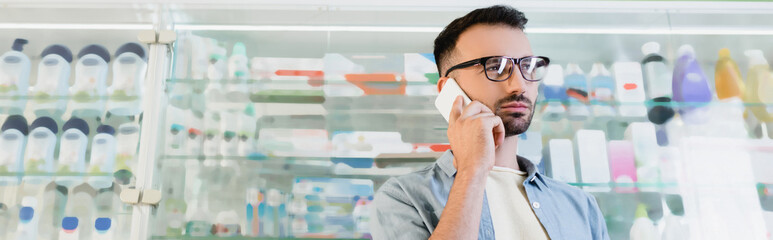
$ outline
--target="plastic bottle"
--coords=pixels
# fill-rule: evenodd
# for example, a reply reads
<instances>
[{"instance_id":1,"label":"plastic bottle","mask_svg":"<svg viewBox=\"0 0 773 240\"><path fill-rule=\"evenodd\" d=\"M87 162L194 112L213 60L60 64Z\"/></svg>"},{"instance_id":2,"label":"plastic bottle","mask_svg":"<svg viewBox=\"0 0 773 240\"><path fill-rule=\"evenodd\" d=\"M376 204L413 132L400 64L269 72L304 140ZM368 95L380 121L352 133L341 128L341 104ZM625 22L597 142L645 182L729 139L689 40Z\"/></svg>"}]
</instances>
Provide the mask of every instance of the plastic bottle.
<instances>
[{"instance_id":1,"label":"plastic bottle","mask_svg":"<svg viewBox=\"0 0 773 240\"><path fill-rule=\"evenodd\" d=\"M715 82L717 95L720 100L725 100L731 98L737 98L741 99L744 97L746 88L742 79L740 70L736 63L731 57L729 49L724 48L719 51L719 58L716 65L715 72Z\"/></svg>"},{"instance_id":2,"label":"plastic bottle","mask_svg":"<svg viewBox=\"0 0 773 240\"><path fill-rule=\"evenodd\" d=\"M215 228L216 236L221 237L228 237L241 236L241 226L239 225L239 221L238 214L233 209L228 211L222 211L217 214Z\"/></svg>"},{"instance_id":3,"label":"plastic bottle","mask_svg":"<svg viewBox=\"0 0 773 240\"><path fill-rule=\"evenodd\" d=\"M550 139L548 145L549 145L551 177L557 180L569 183L577 183L577 178L575 169L574 152L571 139Z\"/></svg>"},{"instance_id":4,"label":"plastic bottle","mask_svg":"<svg viewBox=\"0 0 773 240\"><path fill-rule=\"evenodd\" d=\"M25 39L14 39L12 50L0 55L0 96L7 97L10 99L0 102L0 110L12 114L21 114L25 106L26 98L14 98L27 95L29 81L29 77L31 65L29 57L22 53L23 46L29 42Z\"/></svg>"},{"instance_id":5,"label":"plastic bottle","mask_svg":"<svg viewBox=\"0 0 773 240\"><path fill-rule=\"evenodd\" d=\"M110 54L107 49L100 45L93 44L85 47L78 53L78 61L75 68L75 79L74 83L70 88L70 94L72 98L70 101L68 111L65 115L71 114L80 117L97 117L102 115L105 107L105 101L103 97L106 96L106 85L110 58Z\"/></svg>"},{"instance_id":6,"label":"plastic bottle","mask_svg":"<svg viewBox=\"0 0 773 240\"><path fill-rule=\"evenodd\" d=\"M245 226L245 236L256 237L260 235L260 221L258 211L259 205L263 202L264 198L263 195L258 188L248 188L246 191L246 217L247 221Z\"/></svg>"},{"instance_id":7,"label":"plastic bottle","mask_svg":"<svg viewBox=\"0 0 773 240\"><path fill-rule=\"evenodd\" d=\"M649 42L642 45L641 51L645 56L641 63L643 71L644 77L646 80L646 88L649 99L665 97L670 99L673 93L672 90L672 71L667 66L664 58L660 54L660 45L656 42Z\"/></svg>"},{"instance_id":8,"label":"plastic bottle","mask_svg":"<svg viewBox=\"0 0 773 240\"><path fill-rule=\"evenodd\" d=\"M138 149L140 128L138 123L133 122L121 124L119 127L116 134L116 146L117 152L115 168L119 177L116 179L120 185L127 185L131 183L137 162L136 156Z\"/></svg>"},{"instance_id":9,"label":"plastic bottle","mask_svg":"<svg viewBox=\"0 0 773 240\"><path fill-rule=\"evenodd\" d=\"M185 149L189 156L198 156L202 154L203 141L205 137L203 129L204 129L204 123L203 116L200 112L189 110L187 113L187 138L186 142L187 148Z\"/></svg>"},{"instance_id":10,"label":"plastic bottle","mask_svg":"<svg viewBox=\"0 0 773 240\"><path fill-rule=\"evenodd\" d=\"M640 203L637 207L635 215L636 219L635 219L630 231L630 240L659 240L659 236L658 231L654 224L648 216L647 212L646 205Z\"/></svg>"},{"instance_id":11,"label":"plastic bottle","mask_svg":"<svg viewBox=\"0 0 773 240\"><path fill-rule=\"evenodd\" d=\"M33 197L23 197L20 210L18 215L19 220L16 232L16 239L18 240L37 239L40 216L39 217L40 212L33 211L38 207L37 199Z\"/></svg>"},{"instance_id":12,"label":"plastic bottle","mask_svg":"<svg viewBox=\"0 0 773 240\"><path fill-rule=\"evenodd\" d=\"M60 142L59 155L57 166L57 173L65 174L80 173L85 173L86 168L85 163L86 151L88 143L89 126L84 120L74 117L67 121L62 128L63 131ZM82 178L77 176L61 176L56 179L57 184L69 187L71 187L82 181Z\"/></svg>"},{"instance_id":13,"label":"plastic bottle","mask_svg":"<svg viewBox=\"0 0 773 240\"><path fill-rule=\"evenodd\" d=\"M366 198L358 196L355 196L354 200L355 202L354 207L352 212L352 216L354 220L355 226L355 238L371 238L369 227L370 216L369 205L373 199L372 195Z\"/></svg>"},{"instance_id":14,"label":"plastic bottle","mask_svg":"<svg viewBox=\"0 0 773 240\"><path fill-rule=\"evenodd\" d=\"M270 189L267 193L266 201L259 206L259 214L261 218L262 226L261 232L262 236L273 237L283 237L286 229L284 225L286 214L285 206L281 199L283 199L282 194L278 189Z\"/></svg>"},{"instance_id":15,"label":"plastic bottle","mask_svg":"<svg viewBox=\"0 0 773 240\"><path fill-rule=\"evenodd\" d=\"M113 183L113 175L115 168L116 148L115 129L108 125L102 125L97 128L97 133L93 138L91 148L91 152L88 170L88 174L103 175L105 176L93 176L89 178L88 183L95 189L99 189L110 188Z\"/></svg>"},{"instance_id":16,"label":"plastic bottle","mask_svg":"<svg viewBox=\"0 0 773 240\"><path fill-rule=\"evenodd\" d=\"M220 147L221 139L222 135L220 131L220 122L221 120L219 112L207 112L205 118L205 137L203 141L203 154L206 156L216 156L220 155Z\"/></svg>"},{"instance_id":17,"label":"plastic bottle","mask_svg":"<svg viewBox=\"0 0 773 240\"><path fill-rule=\"evenodd\" d=\"M253 104L249 103L246 107L241 115L240 115L238 124L239 126L239 132L238 136L239 140L238 147L238 154L241 156L245 156L251 159L261 158L261 153L258 153L255 139L256 135L257 120L255 116L255 110Z\"/></svg>"},{"instance_id":18,"label":"plastic bottle","mask_svg":"<svg viewBox=\"0 0 773 240\"><path fill-rule=\"evenodd\" d=\"M2 132L0 132L0 160L0 172L7 176L0 176L0 186L15 185L19 183L20 178L12 174L20 174L24 171L23 159L25 147L29 130L26 119L20 115L10 115L5 121L2 126Z\"/></svg>"},{"instance_id":19,"label":"plastic bottle","mask_svg":"<svg viewBox=\"0 0 773 240\"><path fill-rule=\"evenodd\" d=\"M663 124L672 118L675 113L670 104L672 100L672 72L667 66L665 60L660 54L660 45L656 42L647 42L642 47L642 52L645 56L641 62L644 76L646 80L646 86L650 108L647 115L650 121L656 124Z\"/></svg>"},{"instance_id":20,"label":"plastic bottle","mask_svg":"<svg viewBox=\"0 0 773 240\"><path fill-rule=\"evenodd\" d=\"M167 106L166 140L166 150L167 154L174 155L181 155L184 151L186 147L185 145L188 134L186 130L185 123L186 112L183 110L174 106Z\"/></svg>"},{"instance_id":21,"label":"plastic bottle","mask_svg":"<svg viewBox=\"0 0 773 240\"><path fill-rule=\"evenodd\" d=\"M589 117L590 113L586 104L589 101L588 96L588 81L582 69L576 64L567 64L566 73L564 80L564 85L567 90L568 105L568 116L569 120L582 121Z\"/></svg>"},{"instance_id":22,"label":"plastic bottle","mask_svg":"<svg viewBox=\"0 0 773 240\"><path fill-rule=\"evenodd\" d=\"M141 106L140 102L142 97L143 85L147 68L147 58L145 48L137 43L130 42L119 47L115 53L116 59L112 65L113 77L112 85L107 89L107 93L111 96L108 102L108 110L111 114L123 116L131 116L138 115L141 111Z\"/></svg>"},{"instance_id":23,"label":"plastic bottle","mask_svg":"<svg viewBox=\"0 0 773 240\"><path fill-rule=\"evenodd\" d=\"M26 143L26 136L28 133L28 126L25 118L19 115L13 115L8 117L2 126L2 132L0 132L0 156L0 174L5 175L0 177L0 205L5 207L4 211L9 211L8 214L0 215L0 220L6 224L8 229L12 229L16 228L16 224L22 224L26 219L21 219L14 214L18 208L17 192L19 187L20 176L23 172L23 162L22 160L24 147ZM5 238L6 236L0 234L0 238ZM13 211L8 210L13 208Z\"/></svg>"},{"instance_id":24,"label":"plastic bottle","mask_svg":"<svg viewBox=\"0 0 773 240\"><path fill-rule=\"evenodd\" d=\"M237 134L238 129L239 125L232 122L234 120L238 120L238 113L240 116L240 113L233 111L223 111L219 114L221 114L220 128L223 132L220 145L220 154L223 156L236 156L239 154L238 150L239 140Z\"/></svg>"},{"instance_id":25,"label":"plastic bottle","mask_svg":"<svg viewBox=\"0 0 773 240\"><path fill-rule=\"evenodd\" d=\"M36 235L40 238L47 239L55 236L51 222L54 218L52 209L43 208L46 204L54 201L54 199L47 198L53 194L46 194L46 187L51 181L51 176L39 175L37 174L50 174L54 172L54 151L56 148L58 127L55 121L48 117L40 117L32 122L30 126L30 131L24 159L24 170L27 175L23 177L19 194L22 199L23 207L30 207L33 215L32 222L39 222L43 219L48 220L38 229L34 229ZM35 199L33 200L23 200L29 197ZM35 239L36 236L31 236L27 239ZM27 205L23 204L27 201Z\"/></svg>"},{"instance_id":26,"label":"plastic bottle","mask_svg":"<svg viewBox=\"0 0 773 240\"><path fill-rule=\"evenodd\" d=\"M630 186L616 187L616 192L635 192L636 188L632 185L637 182L637 177L634 156L634 145L629 141L611 140L608 144L609 158L612 177L613 181L617 184L624 185L628 185Z\"/></svg>"},{"instance_id":27,"label":"plastic bottle","mask_svg":"<svg viewBox=\"0 0 773 240\"><path fill-rule=\"evenodd\" d=\"M613 105L615 97L615 88L616 90L615 82L611 74L602 63L594 63L591 72L589 73L590 81L590 102L593 106L593 114L597 117L611 117L615 115L615 111L611 106Z\"/></svg>"},{"instance_id":28,"label":"plastic bottle","mask_svg":"<svg viewBox=\"0 0 773 240\"><path fill-rule=\"evenodd\" d=\"M621 116L626 117L644 117L647 113L646 107L643 105L646 99L645 95L641 65L636 62L615 62L612 66L616 84L616 99L620 105L618 109Z\"/></svg>"},{"instance_id":29,"label":"plastic bottle","mask_svg":"<svg viewBox=\"0 0 773 240\"><path fill-rule=\"evenodd\" d=\"M712 100L712 94L708 84L707 79L696 58L694 50L691 45L684 45L679 48L679 57L674 67L673 80L673 100L683 104L679 111L682 118L686 123L698 124L705 123L708 119L706 113L708 109L703 106Z\"/></svg>"},{"instance_id":30,"label":"plastic bottle","mask_svg":"<svg viewBox=\"0 0 773 240\"><path fill-rule=\"evenodd\" d=\"M659 149L656 134L656 128L652 123L646 122L634 122L629 125L625 135L625 139L633 143L633 152L635 156L636 168L636 174L638 182L651 185L660 182ZM642 186L638 187L643 191L658 191L657 187L651 186Z\"/></svg>"},{"instance_id":31,"label":"plastic bottle","mask_svg":"<svg viewBox=\"0 0 773 240\"><path fill-rule=\"evenodd\" d=\"M70 49L65 46L55 44L47 47L41 54L42 59L38 66L37 82L34 86L30 87L30 94L33 98L32 103L29 107L39 116L54 113L51 115L61 115L66 108L66 100L64 97L68 95L69 82L71 70L70 62L74 59Z\"/></svg>"},{"instance_id":32,"label":"plastic bottle","mask_svg":"<svg viewBox=\"0 0 773 240\"><path fill-rule=\"evenodd\" d=\"M756 50L747 50L744 54L748 57L749 63L749 69L747 73L745 103L749 104L747 108L756 118L762 122L773 122L773 112L765 104L773 103L773 80L770 76L770 68L767 61L764 57L763 51L754 49ZM768 124L768 128L771 128L771 124Z\"/></svg>"},{"instance_id":33,"label":"plastic bottle","mask_svg":"<svg viewBox=\"0 0 773 240\"><path fill-rule=\"evenodd\" d=\"M247 90L246 80L250 79L250 71L248 63L248 59L246 53L246 47L242 42L238 42L234 44L231 54L228 60L228 78L234 80L239 80L233 84L229 84L229 92L246 92Z\"/></svg>"},{"instance_id":34,"label":"plastic bottle","mask_svg":"<svg viewBox=\"0 0 773 240\"><path fill-rule=\"evenodd\" d=\"M61 223L61 230L59 234L59 240L79 240L92 239L91 236L93 226L94 202L96 191L87 184L82 184L75 187L70 192L66 207L65 208L65 213Z\"/></svg>"},{"instance_id":35,"label":"plastic bottle","mask_svg":"<svg viewBox=\"0 0 773 240\"><path fill-rule=\"evenodd\" d=\"M24 161L25 169L24 171L28 173L52 173L54 169L54 152L56 148L58 128L57 123L51 117L40 117L32 122L30 126L31 131L29 135L29 143L26 148ZM25 177L25 180L29 180L34 177Z\"/></svg>"},{"instance_id":36,"label":"plastic bottle","mask_svg":"<svg viewBox=\"0 0 773 240\"><path fill-rule=\"evenodd\" d=\"M589 191L599 191L603 192L611 190L608 185L610 182L609 162L608 160L606 139L605 132L598 130L584 130L577 130L575 142L577 149L581 174L582 182L588 184L596 184L600 186L586 186L585 189Z\"/></svg>"},{"instance_id":37,"label":"plastic bottle","mask_svg":"<svg viewBox=\"0 0 773 240\"><path fill-rule=\"evenodd\" d=\"M209 54L207 45L207 39L199 36L191 35L190 40L192 50L191 55L191 77L195 80L201 80L205 77L209 63Z\"/></svg>"}]
</instances>

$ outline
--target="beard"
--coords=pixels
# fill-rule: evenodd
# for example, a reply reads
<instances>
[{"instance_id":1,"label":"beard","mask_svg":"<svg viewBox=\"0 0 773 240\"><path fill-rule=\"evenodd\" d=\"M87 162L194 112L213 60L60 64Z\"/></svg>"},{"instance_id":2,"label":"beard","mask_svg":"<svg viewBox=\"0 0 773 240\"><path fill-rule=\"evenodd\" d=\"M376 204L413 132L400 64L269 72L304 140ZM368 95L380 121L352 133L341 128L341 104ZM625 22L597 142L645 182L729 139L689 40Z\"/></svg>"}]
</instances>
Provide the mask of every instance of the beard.
<instances>
[{"instance_id":1,"label":"beard","mask_svg":"<svg viewBox=\"0 0 773 240\"><path fill-rule=\"evenodd\" d=\"M511 95L497 101L495 105L495 114L501 118L503 122L505 130L505 137L515 136L523 133L529 129L534 113L534 106L532 102L522 94L518 95ZM502 105L512 102L519 102L527 105L530 110L526 113L516 113L500 111Z\"/></svg>"}]
</instances>

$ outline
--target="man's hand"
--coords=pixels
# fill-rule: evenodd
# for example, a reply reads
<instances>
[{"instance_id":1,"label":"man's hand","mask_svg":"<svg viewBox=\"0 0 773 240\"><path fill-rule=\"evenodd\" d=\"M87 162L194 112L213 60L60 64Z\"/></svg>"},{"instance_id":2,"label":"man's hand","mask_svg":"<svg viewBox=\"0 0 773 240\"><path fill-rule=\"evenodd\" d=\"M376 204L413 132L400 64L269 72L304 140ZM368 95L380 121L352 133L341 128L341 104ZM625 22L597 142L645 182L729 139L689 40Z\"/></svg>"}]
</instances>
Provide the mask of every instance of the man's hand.
<instances>
[{"instance_id":1,"label":"man's hand","mask_svg":"<svg viewBox=\"0 0 773 240\"><path fill-rule=\"evenodd\" d=\"M476 101L471 102L468 106L463 107L462 102L462 96L458 96L454 103L449 118L449 127L447 133L448 137L454 156L454 163L460 175L485 176L493 168L495 157L495 149L504 141L505 131L502 119L494 114L489 108L480 102Z\"/></svg>"}]
</instances>

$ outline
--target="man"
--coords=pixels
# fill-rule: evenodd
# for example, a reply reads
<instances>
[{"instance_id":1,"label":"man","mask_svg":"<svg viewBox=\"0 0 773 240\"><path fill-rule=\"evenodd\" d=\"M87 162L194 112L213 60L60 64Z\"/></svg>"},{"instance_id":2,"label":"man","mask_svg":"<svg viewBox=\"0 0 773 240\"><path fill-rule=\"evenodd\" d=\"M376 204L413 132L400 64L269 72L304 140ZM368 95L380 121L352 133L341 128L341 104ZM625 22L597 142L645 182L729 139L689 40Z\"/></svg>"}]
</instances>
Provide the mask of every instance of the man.
<instances>
[{"instance_id":1,"label":"man","mask_svg":"<svg viewBox=\"0 0 773 240\"><path fill-rule=\"evenodd\" d=\"M518 135L527 130L532 118L540 80L544 77L549 59L533 55L529 41L523 31L527 20L522 12L506 6L493 6L475 10L449 24L436 38L434 53L441 77L437 85L439 91L449 78L454 78L473 102L464 107L460 98L456 99L449 120L448 137L452 148L433 164L418 172L390 179L379 190L374 199L371 215L371 228L373 239L609 239L606 226L594 197L576 188L549 178L537 172L534 165L528 160L516 155Z\"/></svg>"}]
</instances>

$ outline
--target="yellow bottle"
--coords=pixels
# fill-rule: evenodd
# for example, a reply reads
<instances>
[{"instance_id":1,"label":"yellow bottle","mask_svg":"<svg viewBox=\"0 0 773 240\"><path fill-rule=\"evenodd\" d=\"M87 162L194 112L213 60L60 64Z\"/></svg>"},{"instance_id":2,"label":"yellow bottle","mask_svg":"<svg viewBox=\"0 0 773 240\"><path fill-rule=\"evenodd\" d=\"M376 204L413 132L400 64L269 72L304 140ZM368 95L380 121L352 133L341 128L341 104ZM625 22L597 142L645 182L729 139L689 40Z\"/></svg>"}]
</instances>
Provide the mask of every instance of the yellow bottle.
<instances>
[{"instance_id":1,"label":"yellow bottle","mask_svg":"<svg viewBox=\"0 0 773 240\"><path fill-rule=\"evenodd\" d=\"M726 48L724 48L719 51L719 58L716 65L715 72L715 83L717 96L721 100L736 97L740 99L743 99L746 90L738 67L730 55L730 51Z\"/></svg>"},{"instance_id":2,"label":"yellow bottle","mask_svg":"<svg viewBox=\"0 0 773 240\"><path fill-rule=\"evenodd\" d=\"M770 79L770 68L761 50L747 50L745 53L749 60L750 67L747 76L745 97L744 101L747 105L747 109L751 111L757 119L763 122L769 122L773 121L773 116L768 110L766 104L773 104L773 79Z\"/></svg>"}]
</instances>

